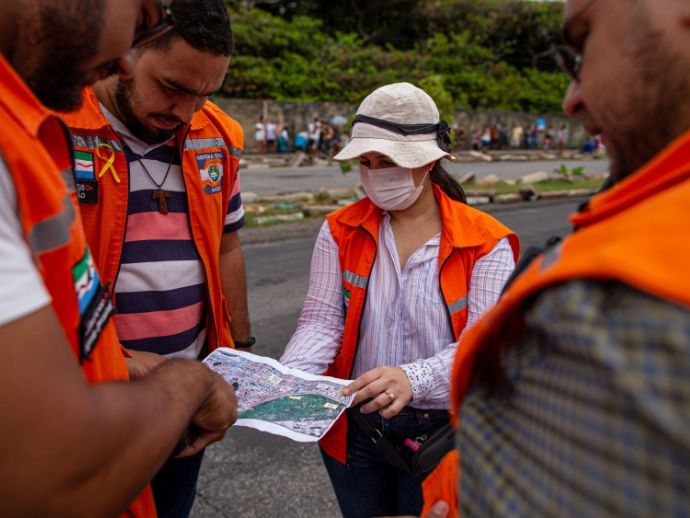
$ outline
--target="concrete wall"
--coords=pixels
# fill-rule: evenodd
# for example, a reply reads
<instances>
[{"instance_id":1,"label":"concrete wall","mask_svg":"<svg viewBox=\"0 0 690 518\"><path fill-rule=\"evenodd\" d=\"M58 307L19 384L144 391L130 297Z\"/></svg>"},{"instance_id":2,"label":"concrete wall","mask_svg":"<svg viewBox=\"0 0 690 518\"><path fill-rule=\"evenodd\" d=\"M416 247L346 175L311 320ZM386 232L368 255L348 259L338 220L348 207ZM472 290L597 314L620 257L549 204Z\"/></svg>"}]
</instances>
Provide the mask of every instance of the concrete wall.
<instances>
[{"instance_id":1,"label":"concrete wall","mask_svg":"<svg viewBox=\"0 0 690 518\"><path fill-rule=\"evenodd\" d=\"M341 115L348 118L356 111L357 106L346 103L312 102L300 102L227 98L213 99L221 108L240 123L245 132L245 152L250 153L255 152L257 147L254 137L254 127L260 116L288 126L291 137L300 131L306 130L308 124L315 116L326 121L337 115ZM569 147L579 147L586 139L586 134L581 124L561 115L546 114L541 115L513 112L475 112L455 111L455 122L459 128L464 129L468 140L464 148L469 147L469 139L474 128L481 129L485 126L498 123L511 127L513 123L520 123L526 128L533 124L538 117L544 117L548 126L560 128L563 123L569 128Z\"/></svg>"}]
</instances>

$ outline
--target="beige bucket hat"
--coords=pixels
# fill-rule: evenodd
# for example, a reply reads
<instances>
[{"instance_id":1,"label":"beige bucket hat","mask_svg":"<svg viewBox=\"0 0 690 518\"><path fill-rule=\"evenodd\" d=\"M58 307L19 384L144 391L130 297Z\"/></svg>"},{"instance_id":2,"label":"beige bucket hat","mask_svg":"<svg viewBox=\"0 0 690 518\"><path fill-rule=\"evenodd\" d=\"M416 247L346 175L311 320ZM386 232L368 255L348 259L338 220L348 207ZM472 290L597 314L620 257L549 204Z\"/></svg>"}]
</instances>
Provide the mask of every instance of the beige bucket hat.
<instances>
[{"instance_id":1,"label":"beige bucket hat","mask_svg":"<svg viewBox=\"0 0 690 518\"><path fill-rule=\"evenodd\" d=\"M353 124L351 140L333 159L340 161L350 160L372 151L385 155L401 167L410 168L420 167L443 158L454 159L449 148L449 128L446 122L440 120L439 112L432 98L421 89L409 83L403 82L380 87L364 99L359 108Z\"/></svg>"}]
</instances>

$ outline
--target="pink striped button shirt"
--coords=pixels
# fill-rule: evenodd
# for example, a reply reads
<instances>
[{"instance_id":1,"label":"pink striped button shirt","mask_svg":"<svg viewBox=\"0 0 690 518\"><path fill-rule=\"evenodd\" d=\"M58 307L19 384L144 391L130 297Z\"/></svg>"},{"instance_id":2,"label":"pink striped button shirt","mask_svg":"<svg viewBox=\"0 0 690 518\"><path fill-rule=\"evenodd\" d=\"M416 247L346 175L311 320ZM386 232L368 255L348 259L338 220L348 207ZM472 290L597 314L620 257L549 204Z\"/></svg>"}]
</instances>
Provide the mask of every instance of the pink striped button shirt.
<instances>
[{"instance_id":1,"label":"pink striped button shirt","mask_svg":"<svg viewBox=\"0 0 690 518\"><path fill-rule=\"evenodd\" d=\"M354 378L379 365L399 366L406 372L413 389L412 407L428 409L446 409L448 404L450 370L457 345L453 338L438 282L439 233L414 252L401 271L389 215L384 213L380 229L377 255L368 286L368 294L362 319L360 340L353 367ZM334 359L340 347L344 328L344 307L341 272L337 248L327 223L323 223L312 257L310 285L297 327L281 358L283 364L313 373L323 373ZM466 329L481 317L498 299L502 289L515 266L509 242L505 237L484 257L476 263L472 272L468 295L468 320Z\"/></svg>"}]
</instances>

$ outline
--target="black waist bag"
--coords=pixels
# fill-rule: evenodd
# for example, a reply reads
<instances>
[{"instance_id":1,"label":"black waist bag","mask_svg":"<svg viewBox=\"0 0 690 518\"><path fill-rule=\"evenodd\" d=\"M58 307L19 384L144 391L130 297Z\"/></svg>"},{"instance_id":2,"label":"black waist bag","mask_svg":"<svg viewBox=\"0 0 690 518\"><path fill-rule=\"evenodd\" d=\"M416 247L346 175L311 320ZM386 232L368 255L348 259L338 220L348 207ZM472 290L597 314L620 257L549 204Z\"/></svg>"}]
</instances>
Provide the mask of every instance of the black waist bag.
<instances>
[{"instance_id":1,"label":"black waist bag","mask_svg":"<svg viewBox=\"0 0 690 518\"><path fill-rule=\"evenodd\" d=\"M411 454L408 459L401 455L394 445L381 433L361 411L359 405L348 410L349 414L359 427L372 441L379 448L387 462L403 472L423 478L435 468L447 453L455 447L455 431L450 423L445 424L429 435L425 441L421 443L419 449Z\"/></svg>"}]
</instances>

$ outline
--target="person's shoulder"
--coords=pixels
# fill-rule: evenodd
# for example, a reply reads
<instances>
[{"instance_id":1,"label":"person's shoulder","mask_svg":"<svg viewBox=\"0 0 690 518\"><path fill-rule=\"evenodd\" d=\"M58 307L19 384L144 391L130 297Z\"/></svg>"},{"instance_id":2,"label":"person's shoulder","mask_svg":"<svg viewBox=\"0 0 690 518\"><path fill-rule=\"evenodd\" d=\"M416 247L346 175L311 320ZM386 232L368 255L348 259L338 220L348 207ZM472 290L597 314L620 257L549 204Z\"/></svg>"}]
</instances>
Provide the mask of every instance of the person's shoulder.
<instances>
[{"instance_id":1,"label":"person's shoulder","mask_svg":"<svg viewBox=\"0 0 690 518\"><path fill-rule=\"evenodd\" d=\"M462 202L455 200L451 200L451 205L455 210L464 215L478 230L483 231L489 228L493 228L497 225L504 227L506 226L496 218L488 213Z\"/></svg>"},{"instance_id":2,"label":"person's shoulder","mask_svg":"<svg viewBox=\"0 0 690 518\"><path fill-rule=\"evenodd\" d=\"M363 215L371 208L372 203L368 197L366 197L358 201L329 213L326 217L331 220L338 220L349 219L350 216Z\"/></svg>"},{"instance_id":3,"label":"person's shoulder","mask_svg":"<svg viewBox=\"0 0 690 518\"><path fill-rule=\"evenodd\" d=\"M61 112L56 114L72 129L97 129L107 124L107 122L101 110L99 102L92 87L87 87L82 91L80 107L76 110L71 112Z\"/></svg>"},{"instance_id":4,"label":"person's shoulder","mask_svg":"<svg viewBox=\"0 0 690 518\"><path fill-rule=\"evenodd\" d=\"M458 243L463 243L465 236L476 236L483 242L482 246L488 251L494 248L502 239L507 237L515 256L519 254L519 238L515 232L492 215L456 200L449 199L450 214L444 215L444 221L451 221L453 226L451 234Z\"/></svg>"},{"instance_id":5,"label":"person's shoulder","mask_svg":"<svg viewBox=\"0 0 690 518\"><path fill-rule=\"evenodd\" d=\"M206 116L216 125L221 125L225 128L234 132L239 132L243 134L243 131L239 123L216 104L209 100L207 100L204 105L201 111Z\"/></svg>"},{"instance_id":6,"label":"person's shoulder","mask_svg":"<svg viewBox=\"0 0 690 518\"><path fill-rule=\"evenodd\" d=\"M560 354L576 354L582 361L604 364L611 377L624 385L636 376L662 378L668 384L674 376L679 381L686 380L690 373L690 307L686 306L620 281L588 279L576 279L548 287L537 295L526 316L530 326L536 326Z\"/></svg>"},{"instance_id":7,"label":"person's shoulder","mask_svg":"<svg viewBox=\"0 0 690 518\"><path fill-rule=\"evenodd\" d=\"M564 323L579 315L579 322L589 321L592 326L603 326L613 331L612 322L627 322L628 330L639 328L641 332L661 335L663 331L661 322L675 322L681 324L690 339L690 308L622 281L606 279L589 279L577 278L547 288L541 292L534 306L540 312L539 306L553 317ZM554 315L555 307L558 314Z\"/></svg>"}]
</instances>

